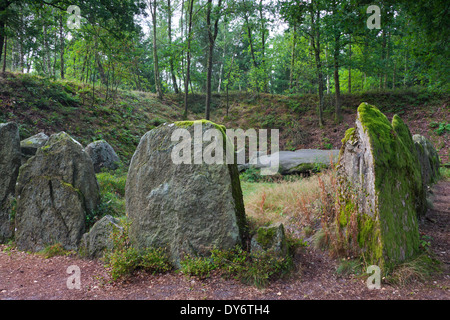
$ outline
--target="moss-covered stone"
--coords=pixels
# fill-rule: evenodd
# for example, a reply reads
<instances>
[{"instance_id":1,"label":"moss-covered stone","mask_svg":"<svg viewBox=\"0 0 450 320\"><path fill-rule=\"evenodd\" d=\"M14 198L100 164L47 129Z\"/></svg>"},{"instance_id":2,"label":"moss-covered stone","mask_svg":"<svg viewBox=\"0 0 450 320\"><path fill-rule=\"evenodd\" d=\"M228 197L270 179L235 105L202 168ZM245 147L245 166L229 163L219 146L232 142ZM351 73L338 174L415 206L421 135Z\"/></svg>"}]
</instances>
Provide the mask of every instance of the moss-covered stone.
<instances>
[{"instance_id":1,"label":"moss-covered stone","mask_svg":"<svg viewBox=\"0 0 450 320\"><path fill-rule=\"evenodd\" d=\"M283 224L278 223L269 226L261 227L257 229L255 234L251 240L251 249L252 253L262 252L267 252L269 251L281 257L285 257L288 252L288 247L285 235L284 228Z\"/></svg>"},{"instance_id":2,"label":"moss-covered stone","mask_svg":"<svg viewBox=\"0 0 450 320\"><path fill-rule=\"evenodd\" d=\"M419 243L417 216L424 210L425 194L421 179L420 166L410 131L403 121L396 114L391 123L377 108L366 103L362 103L359 107L355 128L347 130L341 150L338 166L339 195L338 232L346 244L348 250L362 254L368 263L384 266L395 264L417 254Z\"/></svg>"},{"instance_id":3,"label":"moss-covered stone","mask_svg":"<svg viewBox=\"0 0 450 320\"><path fill-rule=\"evenodd\" d=\"M425 137L421 135L417 134L412 137L418 154L419 161L421 164L422 177L422 181L424 185L428 186L434 183L438 180L440 173L439 171L440 163L439 155L431 142Z\"/></svg>"}]
</instances>

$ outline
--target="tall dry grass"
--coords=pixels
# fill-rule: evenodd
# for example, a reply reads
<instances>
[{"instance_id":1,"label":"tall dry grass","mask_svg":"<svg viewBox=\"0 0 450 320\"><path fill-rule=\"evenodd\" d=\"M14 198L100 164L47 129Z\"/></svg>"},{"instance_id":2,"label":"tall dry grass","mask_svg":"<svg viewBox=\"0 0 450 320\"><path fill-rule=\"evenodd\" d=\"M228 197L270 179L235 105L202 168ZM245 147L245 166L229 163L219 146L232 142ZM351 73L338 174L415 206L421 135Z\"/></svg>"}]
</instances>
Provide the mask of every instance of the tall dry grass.
<instances>
[{"instance_id":1,"label":"tall dry grass","mask_svg":"<svg viewBox=\"0 0 450 320\"><path fill-rule=\"evenodd\" d=\"M307 226L317 226L334 216L334 211L336 188L336 180L334 174L334 170L328 170L318 175L314 175L308 178L299 179L295 181L284 181L271 185L263 184L259 187L257 187L250 193L244 196L244 202L247 215L258 224L262 224L278 222L293 224L298 228L303 228Z\"/></svg>"}]
</instances>

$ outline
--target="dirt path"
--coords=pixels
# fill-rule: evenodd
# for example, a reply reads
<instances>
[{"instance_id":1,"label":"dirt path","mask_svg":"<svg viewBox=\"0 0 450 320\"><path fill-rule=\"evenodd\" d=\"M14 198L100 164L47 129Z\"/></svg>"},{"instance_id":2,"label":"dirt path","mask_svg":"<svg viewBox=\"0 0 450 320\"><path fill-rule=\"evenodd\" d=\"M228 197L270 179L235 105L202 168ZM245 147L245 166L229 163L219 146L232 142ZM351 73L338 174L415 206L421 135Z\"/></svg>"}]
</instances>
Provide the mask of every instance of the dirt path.
<instances>
[{"instance_id":1,"label":"dirt path","mask_svg":"<svg viewBox=\"0 0 450 320\"><path fill-rule=\"evenodd\" d=\"M244 285L234 280L225 280L216 274L205 280L193 280L175 272L161 275L138 274L130 280L111 283L107 272L100 261L85 260L72 256L67 257L59 256L47 259L39 255L22 252L9 248L5 245L0 246L0 299L8 300L35 299L56 299L85 300L107 299L196 300L216 300L220 299L231 300L250 299L289 300L356 299L393 299L446 300L450 299L450 234L449 230L450 220L450 181L441 182L434 187L434 207L430 210L425 221L420 224L421 235L430 237L430 248L443 263L444 272L436 275L425 282L414 282L402 287L398 287L383 283L380 290L368 290L364 279L354 275L338 276L336 272L337 261L329 258L327 254L310 248L306 249L296 255L297 271L288 278L271 283L269 287L262 289ZM81 289L68 289L67 284L68 277L67 268L72 265L79 266L81 273Z\"/></svg>"}]
</instances>

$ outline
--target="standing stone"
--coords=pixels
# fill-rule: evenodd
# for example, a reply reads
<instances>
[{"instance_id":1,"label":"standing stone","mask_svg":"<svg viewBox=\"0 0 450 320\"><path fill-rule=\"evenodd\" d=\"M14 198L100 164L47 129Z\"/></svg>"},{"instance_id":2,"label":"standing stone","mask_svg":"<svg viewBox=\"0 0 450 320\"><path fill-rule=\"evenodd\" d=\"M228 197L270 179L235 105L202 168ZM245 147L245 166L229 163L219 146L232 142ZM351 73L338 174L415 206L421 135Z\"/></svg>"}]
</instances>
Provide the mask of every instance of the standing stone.
<instances>
[{"instance_id":1,"label":"standing stone","mask_svg":"<svg viewBox=\"0 0 450 320\"><path fill-rule=\"evenodd\" d=\"M423 182L424 186L428 186L436 182L439 176L439 171L440 163L439 156L436 150L431 142L425 137L421 135L417 134L413 136L414 144L417 150L418 156L421 166L421 170Z\"/></svg>"},{"instance_id":2,"label":"standing stone","mask_svg":"<svg viewBox=\"0 0 450 320\"><path fill-rule=\"evenodd\" d=\"M261 227L257 229L255 234L251 240L251 252L256 254L262 252L270 252L277 256L281 258L285 258L288 253L288 246L287 241L285 235L284 227L282 223L277 223L272 225L268 226Z\"/></svg>"},{"instance_id":3,"label":"standing stone","mask_svg":"<svg viewBox=\"0 0 450 320\"><path fill-rule=\"evenodd\" d=\"M119 224L119 220L109 215L107 215L95 223L88 233L84 234L81 241L79 250L81 255L91 258L99 258L103 256L106 250L112 250L114 244L112 239L112 235L115 229L119 230L120 233L123 229Z\"/></svg>"},{"instance_id":4,"label":"standing stone","mask_svg":"<svg viewBox=\"0 0 450 320\"><path fill-rule=\"evenodd\" d=\"M86 146L85 151L88 153L92 160L94 165L94 169L96 173L100 173L102 168L105 168L113 170L117 169L119 164L120 160L118 156L114 150L111 145L104 140L99 140L93 142Z\"/></svg>"},{"instance_id":5,"label":"standing stone","mask_svg":"<svg viewBox=\"0 0 450 320\"><path fill-rule=\"evenodd\" d=\"M21 161L20 150L20 143L19 132L17 124L11 122L9 123L0 123L0 243L7 241L13 234L13 227L11 224L11 218L13 207L16 181Z\"/></svg>"},{"instance_id":6,"label":"standing stone","mask_svg":"<svg viewBox=\"0 0 450 320\"><path fill-rule=\"evenodd\" d=\"M201 156L193 147L194 135L202 137L208 129L217 129L221 137L229 143L225 135L225 128L208 121L200 121L190 122L186 121L163 125L146 133L141 139L130 165L126 186L126 204L128 216L131 222L129 235L133 245L139 249L150 247L166 247L170 254L170 259L175 266L179 267L179 263L185 253L192 254L206 255L215 247L222 249L230 249L244 241L247 227L237 165L194 163L194 157ZM172 160L173 147L187 141L188 149L192 151L187 163L175 164ZM171 141L172 134L178 129L182 129L192 137L192 143L188 140ZM198 143L204 150L212 142Z\"/></svg>"},{"instance_id":7,"label":"standing stone","mask_svg":"<svg viewBox=\"0 0 450 320\"><path fill-rule=\"evenodd\" d=\"M392 125L388 120L377 108L366 103L362 103L359 107L356 122L356 127L347 130L340 153L337 169L340 210L337 217L338 230L345 249L351 253L362 254L367 262L381 267L387 264L392 265L411 257L418 251L419 239L417 218L418 214L423 212L425 201L425 192L422 184L420 166L409 129L397 115L393 116Z\"/></svg>"},{"instance_id":8,"label":"standing stone","mask_svg":"<svg viewBox=\"0 0 450 320\"><path fill-rule=\"evenodd\" d=\"M64 132L52 135L46 144L37 150L36 155L20 168L16 191L18 197L16 219L16 246L21 250L38 251L43 249L46 245L61 243L65 249L76 250L85 228L85 216L92 213L96 208L100 200L99 189L91 160L80 144Z\"/></svg>"},{"instance_id":9,"label":"standing stone","mask_svg":"<svg viewBox=\"0 0 450 320\"><path fill-rule=\"evenodd\" d=\"M30 158L36 154L37 149L45 145L49 138L45 133L41 132L37 134L21 141L20 143L20 147L22 155L22 164L23 164Z\"/></svg>"}]
</instances>

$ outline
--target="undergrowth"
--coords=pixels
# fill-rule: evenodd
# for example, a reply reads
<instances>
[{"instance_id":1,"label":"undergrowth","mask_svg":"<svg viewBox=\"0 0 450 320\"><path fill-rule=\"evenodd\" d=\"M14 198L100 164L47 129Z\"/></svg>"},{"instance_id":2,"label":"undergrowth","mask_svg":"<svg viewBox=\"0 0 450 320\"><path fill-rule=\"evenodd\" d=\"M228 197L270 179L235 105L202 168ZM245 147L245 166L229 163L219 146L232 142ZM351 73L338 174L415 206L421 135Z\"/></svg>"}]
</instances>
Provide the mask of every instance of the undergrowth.
<instances>
[{"instance_id":1,"label":"undergrowth","mask_svg":"<svg viewBox=\"0 0 450 320\"><path fill-rule=\"evenodd\" d=\"M238 246L231 250L212 249L209 257L201 256L185 255L180 262L179 272L189 277L196 277L202 280L211 276L212 271L216 271L226 278L233 278L241 281L246 284L258 287L265 287L273 280L287 275L294 268L293 255L296 248L305 244L291 239L288 243L290 250L288 256L280 257L270 250L262 253L251 253ZM148 248L144 250L138 250L131 245L128 235L129 223L124 223L123 230L115 229L112 234L113 248L104 255L104 265L108 270L113 281L129 277L140 270L154 274L168 272L174 268L171 263L165 248Z\"/></svg>"},{"instance_id":2,"label":"undergrowth","mask_svg":"<svg viewBox=\"0 0 450 320\"><path fill-rule=\"evenodd\" d=\"M105 265L108 269L112 280L114 281L131 276L135 271L140 270L154 274L167 272L173 268L169 260L165 248L148 248L144 250L138 250L131 245L128 235L129 223L124 223L122 230L115 228L111 236L113 242L113 246L112 250L108 251L103 258Z\"/></svg>"},{"instance_id":3,"label":"undergrowth","mask_svg":"<svg viewBox=\"0 0 450 320\"><path fill-rule=\"evenodd\" d=\"M106 171L99 173L96 175L100 191L100 202L95 211L87 215L85 219L87 229L93 226L94 223L106 215L110 215L116 217L125 216L125 189L127 174L124 169L119 169L114 171Z\"/></svg>"},{"instance_id":4,"label":"undergrowth","mask_svg":"<svg viewBox=\"0 0 450 320\"><path fill-rule=\"evenodd\" d=\"M210 257L198 257L186 256L181 262L181 272L188 276L194 276L203 279L209 277L213 270L217 270L224 278L232 278L239 280L245 284L255 286L259 288L266 287L271 281L286 275L294 268L292 256L281 257L270 251L258 253L251 253L242 249L238 246L230 250L226 250L212 249Z\"/></svg>"}]
</instances>

